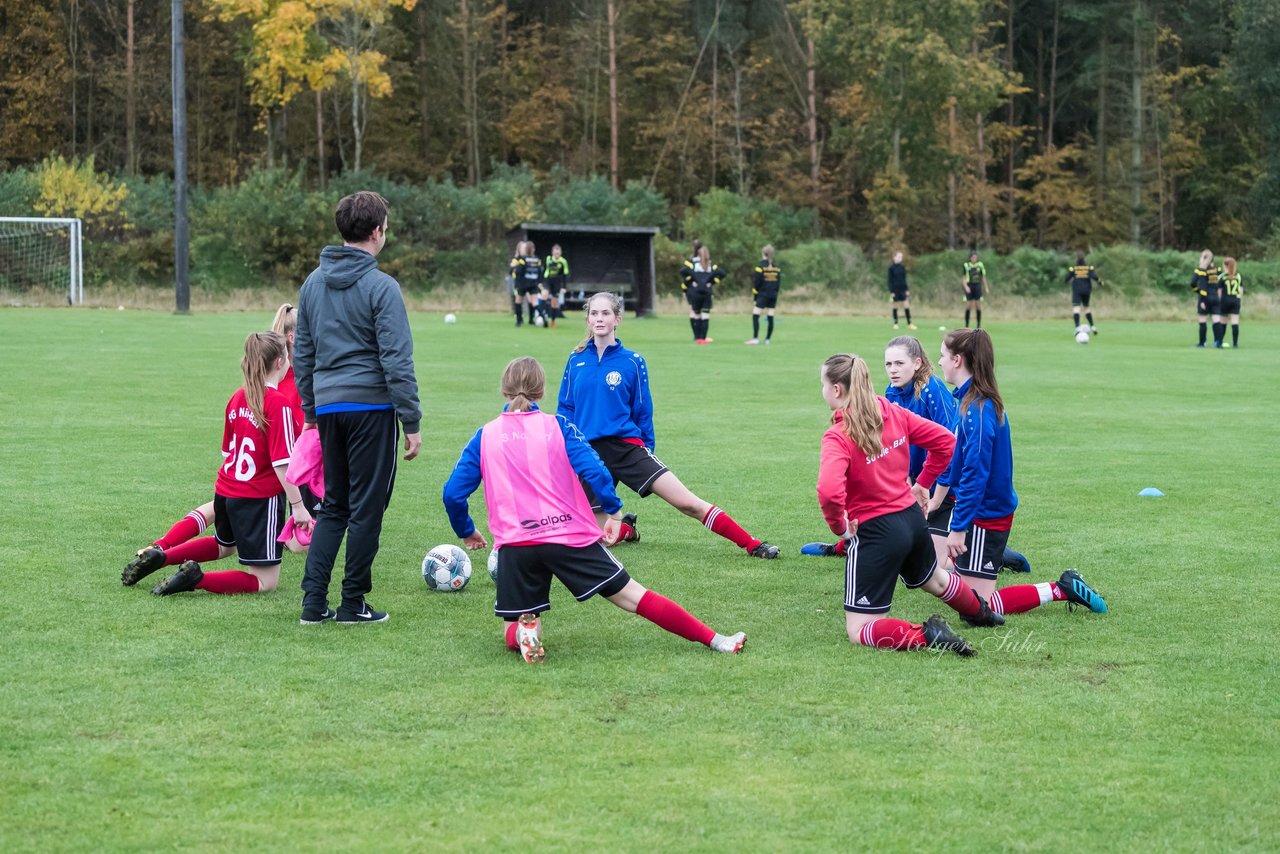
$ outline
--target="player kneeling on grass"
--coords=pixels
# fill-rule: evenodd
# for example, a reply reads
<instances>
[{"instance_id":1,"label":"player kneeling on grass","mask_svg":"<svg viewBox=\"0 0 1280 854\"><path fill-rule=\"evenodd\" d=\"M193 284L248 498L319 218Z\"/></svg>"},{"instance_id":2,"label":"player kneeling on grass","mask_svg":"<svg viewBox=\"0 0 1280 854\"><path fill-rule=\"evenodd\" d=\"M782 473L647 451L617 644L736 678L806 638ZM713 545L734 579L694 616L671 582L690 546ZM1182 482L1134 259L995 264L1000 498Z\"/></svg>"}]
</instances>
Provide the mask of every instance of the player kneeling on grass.
<instances>
[{"instance_id":1,"label":"player kneeling on grass","mask_svg":"<svg viewBox=\"0 0 1280 854\"><path fill-rule=\"evenodd\" d=\"M611 475L577 428L562 416L543 413L535 403L545 394L545 372L532 357L519 357L508 364L501 379L501 393L508 402L500 416L481 427L466 446L443 489L443 500L453 529L471 551L488 547L469 515L468 498L483 481L489 524L499 551L495 615L504 619L507 647L520 651L525 661L540 664L545 658L539 614L549 609L550 580L557 577L580 602L599 594L624 610L636 613L670 632L723 653L739 653L746 641L746 634L719 635L674 602L644 588L630 577L606 546L578 478L590 484L608 516L604 524L604 541L611 544L618 536L622 505L614 489Z\"/></svg>"},{"instance_id":2,"label":"player kneeling on grass","mask_svg":"<svg viewBox=\"0 0 1280 854\"><path fill-rule=\"evenodd\" d=\"M224 422L223 453L225 461L217 473L214 502L216 538L220 558L238 554L245 571L204 572L194 559L183 562L176 573L159 583L151 592L161 596L198 589L223 594L268 592L277 588L281 554L280 535L287 519L286 497L297 529L309 531L313 522L297 487L285 480L295 438L302 428L295 411L276 387L288 369L285 338L276 332L251 333L246 340L242 368L245 384L228 401ZM140 566L121 580L130 586L159 567Z\"/></svg>"},{"instance_id":3,"label":"player kneeling on grass","mask_svg":"<svg viewBox=\"0 0 1280 854\"><path fill-rule=\"evenodd\" d=\"M874 395L866 362L854 354L836 354L827 359L821 370L822 394L832 411L831 425L822 438L817 490L820 507L831 530L849 540L846 559L845 594L846 627L850 641L872 647L907 650L927 647L973 656L974 649L936 614L921 625L885 617L891 607L896 580L900 577L909 588L924 588L975 625L994 626L1003 624L960 576L938 567L931 538L919 503L950 461L956 438L945 428ZM927 453L915 486L906 484L912 446L923 447Z\"/></svg>"}]
</instances>

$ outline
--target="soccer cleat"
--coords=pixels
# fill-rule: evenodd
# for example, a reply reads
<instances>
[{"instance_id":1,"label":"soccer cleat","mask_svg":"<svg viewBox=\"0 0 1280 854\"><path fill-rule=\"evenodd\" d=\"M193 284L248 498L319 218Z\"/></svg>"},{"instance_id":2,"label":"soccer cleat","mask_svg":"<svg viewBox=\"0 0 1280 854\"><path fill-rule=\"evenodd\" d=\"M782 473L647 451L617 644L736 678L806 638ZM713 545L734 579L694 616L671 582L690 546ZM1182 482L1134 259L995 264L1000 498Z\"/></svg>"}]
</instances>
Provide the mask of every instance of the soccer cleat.
<instances>
[{"instance_id":1,"label":"soccer cleat","mask_svg":"<svg viewBox=\"0 0 1280 854\"><path fill-rule=\"evenodd\" d=\"M151 545L138 550L135 557L126 566L121 574L121 581L124 586L132 586L146 576L151 574L165 565L165 555L163 549L157 545Z\"/></svg>"},{"instance_id":2,"label":"soccer cleat","mask_svg":"<svg viewBox=\"0 0 1280 854\"><path fill-rule=\"evenodd\" d=\"M830 557L839 556L836 544L831 544L819 542L812 542L802 546L800 551L802 555L813 556L825 556Z\"/></svg>"},{"instance_id":3,"label":"soccer cleat","mask_svg":"<svg viewBox=\"0 0 1280 854\"><path fill-rule=\"evenodd\" d=\"M1065 596L1068 603L1083 606L1095 613L1104 614L1108 612L1107 606L1102 596L1085 582L1078 572L1074 569L1067 569L1059 579L1058 586Z\"/></svg>"},{"instance_id":4,"label":"soccer cleat","mask_svg":"<svg viewBox=\"0 0 1280 854\"><path fill-rule=\"evenodd\" d=\"M770 345L771 341L771 339L766 338L763 343L765 346Z\"/></svg>"},{"instance_id":5,"label":"soccer cleat","mask_svg":"<svg viewBox=\"0 0 1280 854\"><path fill-rule=\"evenodd\" d=\"M713 651L728 654L737 654L743 649L747 641L747 636L745 632L739 632L730 636L725 636L717 634L713 639L710 647Z\"/></svg>"},{"instance_id":6,"label":"soccer cleat","mask_svg":"<svg viewBox=\"0 0 1280 854\"><path fill-rule=\"evenodd\" d=\"M912 323L908 323L907 326L908 329L913 331L918 330L918 326L916 324Z\"/></svg>"},{"instance_id":7,"label":"soccer cleat","mask_svg":"<svg viewBox=\"0 0 1280 854\"><path fill-rule=\"evenodd\" d=\"M631 534L626 537L624 541L629 542L640 542L640 536L638 532L636 513L625 513L621 519L621 523L627 525L631 528Z\"/></svg>"},{"instance_id":8,"label":"soccer cleat","mask_svg":"<svg viewBox=\"0 0 1280 854\"><path fill-rule=\"evenodd\" d=\"M152 591L153 595L160 596L166 596L182 592L194 591L204 576L199 564L193 560L187 560L180 565L177 572L160 582Z\"/></svg>"},{"instance_id":9,"label":"soccer cleat","mask_svg":"<svg viewBox=\"0 0 1280 854\"><path fill-rule=\"evenodd\" d=\"M1029 561L1024 555L1006 547L1003 554L1001 568L1020 573L1029 573L1031 569Z\"/></svg>"},{"instance_id":10,"label":"soccer cleat","mask_svg":"<svg viewBox=\"0 0 1280 854\"><path fill-rule=\"evenodd\" d=\"M962 638L954 633L940 615L932 615L922 626L924 637L928 647L943 650L950 650L961 656L966 657L975 655L975 650Z\"/></svg>"},{"instance_id":11,"label":"soccer cleat","mask_svg":"<svg viewBox=\"0 0 1280 854\"><path fill-rule=\"evenodd\" d=\"M892 327L894 331L899 330L899 325L898 323L894 323Z\"/></svg>"},{"instance_id":12,"label":"soccer cleat","mask_svg":"<svg viewBox=\"0 0 1280 854\"><path fill-rule=\"evenodd\" d=\"M1200 348L1201 349L1206 348L1206 343L1202 342L1195 345L1196 348Z\"/></svg>"},{"instance_id":13,"label":"soccer cleat","mask_svg":"<svg viewBox=\"0 0 1280 854\"><path fill-rule=\"evenodd\" d=\"M977 615L971 616L960 615L962 620L970 626L977 628L990 628L1003 626L1005 622L1003 616L992 611L987 602L982 597L975 594L980 604L980 609Z\"/></svg>"},{"instance_id":14,"label":"soccer cleat","mask_svg":"<svg viewBox=\"0 0 1280 854\"><path fill-rule=\"evenodd\" d=\"M321 609L316 609L313 607L304 606L301 613L300 620L300 625L315 625L330 621L335 620L337 613L334 609L329 608L327 604Z\"/></svg>"},{"instance_id":15,"label":"soccer cleat","mask_svg":"<svg viewBox=\"0 0 1280 854\"><path fill-rule=\"evenodd\" d=\"M760 342L758 338L755 338L744 341L744 344L751 345L758 345Z\"/></svg>"},{"instance_id":16,"label":"soccer cleat","mask_svg":"<svg viewBox=\"0 0 1280 854\"><path fill-rule=\"evenodd\" d=\"M711 338L709 336L701 340L703 344L708 344L713 343L715 339Z\"/></svg>"},{"instance_id":17,"label":"soccer cleat","mask_svg":"<svg viewBox=\"0 0 1280 854\"><path fill-rule=\"evenodd\" d=\"M541 634L540 621L538 615L526 613L519 616L516 634L517 645L525 662L532 664L541 664L545 662L546 653L541 641Z\"/></svg>"},{"instance_id":18,"label":"soccer cleat","mask_svg":"<svg viewBox=\"0 0 1280 854\"><path fill-rule=\"evenodd\" d=\"M337 623L345 625L353 625L371 623L380 623L388 621L389 617L388 613L373 609L361 599L359 610L352 610L344 608L339 608L335 618Z\"/></svg>"},{"instance_id":19,"label":"soccer cleat","mask_svg":"<svg viewBox=\"0 0 1280 854\"><path fill-rule=\"evenodd\" d=\"M767 560L779 558L779 548L775 546L762 541L756 546L747 551L749 556Z\"/></svg>"},{"instance_id":20,"label":"soccer cleat","mask_svg":"<svg viewBox=\"0 0 1280 854\"><path fill-rule=\"evenodd\" d=\"M1098 333L1098 328L1095 326L1090 325L1090 330L1091 334L1096 336Z\"/></svg>"}]
</instances>

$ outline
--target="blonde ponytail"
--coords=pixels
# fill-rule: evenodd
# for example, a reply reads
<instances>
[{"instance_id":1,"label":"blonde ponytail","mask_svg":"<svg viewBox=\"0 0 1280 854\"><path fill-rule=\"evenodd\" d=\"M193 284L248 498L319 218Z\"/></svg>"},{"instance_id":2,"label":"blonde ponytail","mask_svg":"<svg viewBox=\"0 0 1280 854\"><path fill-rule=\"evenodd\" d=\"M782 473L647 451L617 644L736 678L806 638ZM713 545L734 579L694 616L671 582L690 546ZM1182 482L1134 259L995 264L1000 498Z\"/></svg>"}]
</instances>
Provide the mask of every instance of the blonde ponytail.
<instances>
[{"instance_id":1,"label":"blonde ponytail","mask_svg":"<svg viewBox=\"0 0 1280 854\"><path fill-rule=\"evenodd\" d=\"M869 370L865 360L853 354L836 354L824 361L823 374L828 383L846 388L846 400L841 410L843 417L843 427L846 434L867 456L878 456L882 449L883 419L870 378Z\"/></svg>"},{"instance_id":2,"label":"blonde ponytail","mask_svg":"<svg viewBox=\"0 0 1280 854\"><path fill-rule=\"evenodd\" d=\"M277 360L286 357L287 346L284 336L276 332L251 332L246 339L244 349L244 356L241 363L246 401L259 427L266 430L267 422L264 412L264 402L266 382Z\"/></svg>"}]
</instances>

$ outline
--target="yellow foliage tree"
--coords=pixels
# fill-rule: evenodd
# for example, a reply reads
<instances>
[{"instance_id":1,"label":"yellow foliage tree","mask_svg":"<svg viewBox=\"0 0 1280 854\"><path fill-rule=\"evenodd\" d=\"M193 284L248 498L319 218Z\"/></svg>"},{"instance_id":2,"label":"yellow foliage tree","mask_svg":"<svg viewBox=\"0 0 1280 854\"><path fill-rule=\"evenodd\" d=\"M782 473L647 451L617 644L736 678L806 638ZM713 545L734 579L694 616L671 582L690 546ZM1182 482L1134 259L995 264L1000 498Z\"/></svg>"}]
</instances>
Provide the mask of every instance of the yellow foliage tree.
<instances>
[{"instance_id":1,"label":"yellow foliage tree","mask_svg":"<svg viewBox=\"0 0 1280 854\"><path fill-rule=\"evenodd\" d=\"M113 181L109 176L95 172L93 155L85 159L73 158L69 161L58 155L45 159L35 172L39 195L34 205L35 210L42 215L57 217L76 217L101 227L122 229L128 227L122 207L128 195L128 187Z\"/></svg>"}]
</instances>

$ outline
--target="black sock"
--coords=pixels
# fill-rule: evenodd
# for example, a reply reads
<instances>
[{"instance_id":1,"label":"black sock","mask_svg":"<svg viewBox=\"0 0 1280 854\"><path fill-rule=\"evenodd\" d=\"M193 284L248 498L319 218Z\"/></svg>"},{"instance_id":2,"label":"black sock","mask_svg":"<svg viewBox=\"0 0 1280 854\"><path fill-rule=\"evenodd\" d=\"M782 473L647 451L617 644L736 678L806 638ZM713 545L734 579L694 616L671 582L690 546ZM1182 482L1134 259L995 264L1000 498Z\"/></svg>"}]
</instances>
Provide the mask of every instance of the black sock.
<instances>
[{"instance_id":1,"label":"black sock","mask_svg":"<svg viewBox=\"0 0 1280 854\"><path fill-rule=\"evenodd\" d=\"M1086 318L1092 330L1094 322L1091 312L1086 312Z\"/></svg>"},{"instance_id":2,"label":"black sock","mask_svg":"<svg viewBox=\"0 0 1280 854\"><path fill-rule=\"evenodd\" d=\"M1233 347L1238 346L1239 329L1239 325L1240 324L1236 323L1231 324L1232 332L1232 343Z\"/></svg>"},{"instance_id":3,"label":"black sock","mask_svg":"<svg viewBox=\"0 0 1280 854\"><path fill-rule=\"evenodd\" d=\"M771 315L767 317L767 333L766 340L770 340L772 336L774 329L774 317Z\"/></svg>"},{"instance_id":4,"label":"black sock","mask_svg":"<svg viewBox=\"0 0 1280 854\"><path fill-rule=\"evenodd\" d=\"M1199 346L1204 346L1206 342L1207 329L1207 325L1205 321L1201 321L1199 324L1199 340L1198 342Z\"/></svg>"},{"instance_id":5,"label":"black sock","mask_svg":"<svg viewBox=\"0 0 1280 854\"><path fill-rule=\"evenodd\" d=\"M758 339L759 333L759 315L753 314L752 319L752 324L753 328L752 337L753 340Z\"/></svg>"},{"instance_id":6,"label":"black sock","mask_svg":"<svg viewBox=\"0 0 1280 854\"><path fill-rule=\"evenodd\" d=\"M964 326L968 327L970 324L971 311L967 308L965 312L965 317Z\"/></svg>"},{"instance_id":7,"label":"black sock","mask_svg":"<svg viewBox=\"0 0 1280 854\"><path fill-rule=\"evenodd\" d=\"M709 318L701 320L702 328L702 337L705 339L709 337Z\"/></svg>"},{"instance_id":8,"label":"black sock","mask_svg":"<svg viewBox=\"0 0 1280 854\"><path fill-rule=\"evenodd\" d=\"M691 328L695 341L702 337L699 333L699 319L691 316L690 321Z\"/></svg>"},{"instance_id":9,"label":"black sock","mask_svg":"<svg viewBox=\"0 0 1280 854\"><path fill-rule=\"evenodd\" d=\"M911 311L909 308L904 309L906 322L909 324L912 322Z\"/></svg>"},{"instance_id":10,"label":"black sock","mask_svg":"<svg viewBox=\"0 0 1280 854\"><path fill-rule=\"evenodd\" d=\"M896 324L898 323L898 310L896 307L892 307L892 313L893 323Z\"/></svg>"},{"instance_id":11,"label":"black sock","mask_svg":"<svg viewBox=\"0 0 1280 854\"><path fill-rule=\"evenodd\" d=\"M1220 346L1224 340L1226 328L1226 324L1221 322L1215 322L1213 325L1213 330L1215 345Z\"/></svg>"},{"instance_id":12,"label":"black sock","mask_svg":"<svg viewBox=\"0 0 1280 854\"><path fill-rule=\"evenodd\" d=\"M977 309L975 313L976 313L976 328L981 328L982 316L981 309Z\"/></svg>"},{"instance_id":13,"label":"black sock","mask_svg":"<svg viewBox=\"0 0 1280 854\"><path fill-rule=\"evenodd\" d=\"M1073 325L1073 329L1080 327L1080 314L1073 314L1072 319Z\"/></svg>"}]
</instances>

